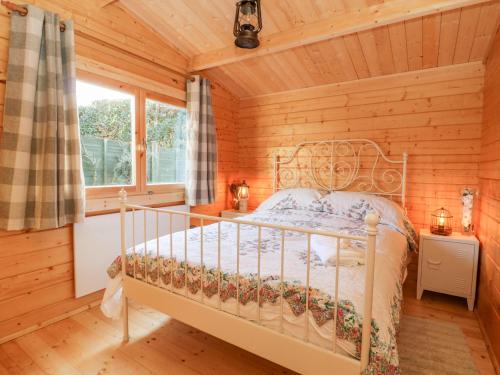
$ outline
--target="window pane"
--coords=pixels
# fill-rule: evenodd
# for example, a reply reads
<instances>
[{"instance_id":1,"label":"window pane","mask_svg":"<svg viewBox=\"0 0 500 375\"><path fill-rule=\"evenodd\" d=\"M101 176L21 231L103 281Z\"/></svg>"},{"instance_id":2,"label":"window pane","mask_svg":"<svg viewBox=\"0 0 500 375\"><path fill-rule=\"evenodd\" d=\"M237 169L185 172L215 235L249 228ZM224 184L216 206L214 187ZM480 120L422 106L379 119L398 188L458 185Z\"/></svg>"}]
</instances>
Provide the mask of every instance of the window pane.
<instances>
[{"instance_id":1,"label":"window pane","mask_svg":"<svg viewBox=\"0 0 500 375\"><path fill-rule=\"evenodd\" d=\"M133 149L134 139L135 99L133 95L83 82L77 80L77 99L82 150L82 159L86 186L134 185L134 165L135 161Z\"/></svg>"},{"instance_id":2,"label":"window pane","mask_svg":"<svg viewBox=\"0 0 500 375\"><path fill-rule=\"evenodd\" d=\"M170 183L185 182L185 138L186 140L185 127L186 113L185 109L180 108L164 103L148 99L146 100L147 154L147 184Z\"/></svg>"}]
</instances>

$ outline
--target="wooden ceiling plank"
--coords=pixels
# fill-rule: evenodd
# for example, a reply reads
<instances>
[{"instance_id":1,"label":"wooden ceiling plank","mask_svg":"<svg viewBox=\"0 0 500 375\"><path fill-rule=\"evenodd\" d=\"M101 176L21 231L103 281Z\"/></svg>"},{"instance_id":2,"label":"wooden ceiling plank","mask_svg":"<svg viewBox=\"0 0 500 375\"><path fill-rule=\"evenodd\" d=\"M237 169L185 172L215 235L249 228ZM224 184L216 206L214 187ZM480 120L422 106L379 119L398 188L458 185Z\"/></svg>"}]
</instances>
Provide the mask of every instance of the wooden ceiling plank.
<instances>
[{"instance_id":1,"label":"wooden ceiling plank","mask_svg":"<svg viewBox=\"0 0 500 375\"><path fill-rule=\"evenodd\" d=\"M276 79L267 71L261 70L259 60L252 60L248 61L245 61L239 64L232 64L231 67L237 73L236 77L244 77L245 84L247 85L249 90L256 92L263 93L270 93L275 91L279 89L279 87L276 83Z\"/></svg>"},{"instance_id":2,"label":"wooden ceiling plank","mask_svg":"<svg viewBox=\"0 0 500 375\"><path fill-rule=\"evenodd\" d=\"M308 87L314 85L314 79L306 68L305 70L301 60L298 56L296 52L297 49L293 49L282 52L282 57L284 58L280 59L290 65L300 78L304 85L296 87ZM298 48L301 49L303 48Z\"/></svg>"},{"instance_id":3,"label":"wooden ceiling plank","mask_svg":"<svg viewBox=\"0 0 500 375\"><path fill-rule=\"evenodd\" d=\"M267 60L273 63L268 64L272 73L282 76L285 76L285 80L282 79L282 81L289 90L295 87L300 87L304 85L304 81L301 76L302 76L302 70L296 71L294 65L289 63L287 58L286 60L283 56L278 56L276 54L272 55L268 55Z\"/></svg>"},{"instance_id":4,"label":"wooden ceiling plank","mask_svg":"<svg viewBox=\"0 0 500 375\"><path fill-rule=\"evenodd\" d=\"M480 14L481 6L475 6L462 9L461 14L459 27L453 62L455 64L464 63L469 61Z\"/></svg>"},{"instance_id":5,"label":"wooden ceiling plank","mask_svg":"<svg viewBox=\"0 0 500 375\"><path fill-rule=\"evenodd\" d=\"M384 26L374 29L373 28L373 32L379 59L379 64L381 68L383 74L390 74L395 73L395 70L391 46L391 42L388 27Z\"/></svg>"},{"instance_id":6,"label":"wooden ceiling plank","mask_svg":"<svg viewBox=\"0 0 500 375\"><path fill-rule=\"evenodd\" d=\"M318 43L304 47L311 58L312 63L313 63L317 71L322 75L321 81L331 82L329 83L338 82L344 80L343 74L339 71L335 57L331 55L331 49L323 43Z\"/></svg>"},{"instance_id":7,"label":"wooden ceiling plank","mask_svg":"<svg viewBox=\"0 0 500 375\"><path fill-rule=\"evenodd\" d=\"M423 69L432 68L438 66L439 42L440 38L441 20L441 14L432 15L423 17L423 57Z\"/></svg>"},{"instance_id":8,"label":"wooden ceiling plank","mask_svg":"<svg viewBox=\"0 0 500 375\"><path fill-rule=\"evenodd\" d=\"M296 75L290 65L283 60L281 56L269 55L261 59L263 63L262 66L274 77L280 88L286 87L286 91L297 86L298 82L296 78ZM263 80L267 80L264 77Z\"/></svg>"},{"instance_id":9,"label":"wooden ceiling plank","mask_svg":"<svg viewBox=\"0 0 500 375\"><path fill-rule=\"evenodd\" d=\"M399 73L408 71L408 58L407 47L406 34L404 22L400 22L394 24L388 25L389 34L390 38L391 46L393 56L395 71Z\"/></svg>"},{"instance_id":10,"label":"wooden ceiling plank","mask_svg":"<svg viewBox=\"0 0 500 375\"><path fill-rule=\"evenodd\" d=\"M211 80L214 80L218 82L224 82L224 87L229 91L239 96L243 96L244 97L250 95L250 93L247 89L246 85L241 85L242 82L237 81L232 77L236 76L227 72L227 68L226 66L217 68L205 72L206 77Z\"/></svg>"},{"instance_id":11,"label":"wooden ceiling plank","mask_svg":"<svg viewBox=\"0 0 500 375\"><path fill-rule=\"evenodd\" d=\"M359 80L361 79L370 77L370 74L365 57L364 56L360 42L357 34L352 34L343 37L347 50L350 56L357 74Z\"/></svg>"},{"instance_id":12,"label":"wooden ceiling plank","mask_svg":"<svg viewBox=\"0 0 500 375\"><path fill-rule=\"evenodd\" d=\"M383 74L380 64L380 61L378 56L377 47L375 40L375 36L372 30L367 30L358 33L358 36L367 65L371 76L378 76Z\"/></svg>"},{"instance_id":13,"label":"wooden ceiling plank","mask_svg":"<svg viewBox=\"0 0 500 375\"><path fill-rule=\"evenodd\" d=\"M322 76L315 65L307 51L305 47L299 47L294 49L295 54L303 67L302 69L306 71L311 79L312 85L318 85L322 80Z\"/></svg>"},{"instance_id":14,"label":"wooden ceiling plank","mask_svg":"<svg viewBox=\"0 0 500 375\"><path fill-rule=\"evenodd\" d=\"M444 11L487 2L488 0L395 0L348 12L343 14L339 13L329 18L263 37L259 48L251 50L244 50L231 46L198 55L193 58L190 65L192 71L197 71L234 62L252 58L289 49L295 47L314 43L340 36L398 22Z\"/></svg>"},{"instance_id":15,"label":"wooden ceiling plank","mask_svg":"<svg viewBox=\"0 0 500 375\"><path fill-rule=\"evenodd\" d=\"M267 95L260 95L241 102L242 107L246 107L248 102L258 102L258 106L271 103L286 102L293 100L302 100L306 98L318 98L328 93L333 92L337 95L362 91L378 90L379 92L385 88L380 87L381 82L385 85L390 85L390 87L403 87L407 85L405 79L410 78L415 85L433 84L437 82L452 81L457 79L464 80L472 78L480 78L481 85L477 91L481 92L483 84L484 66L481 62L475 62L464 64L452 65L413 72L403 73L399 73L384 77L374 77L363 80L359 80L318 86L306 89L303 88L280 93L275 93ZM343 88L350 88L345 90Z\"/></svg>"},{"instance_id":16,"label":"wooden ceiling plank","mask_svg":"<svg viewBox=\"0 0 500 375\"><path fill-rule=\"evenodd\" d=\"M454 54L458 32L459 25L460 21L460 9L458 9L442 13L441 21L440 44L439 48L438 65L440 66L449 65L453 63Z\"/></svg>"},{"instance_id":17,"label":"wooden ceiling plank","mask_svg":"<svg viewBox=\"0 0 500 375\"><path fill-rule=\"evenodd\" d=\"M156 13L152 12L148 12L144 11L146 4L137 3L133 0L120 0L118 5L123 11L131 16L145 28L154 34L166 44L175 50L186 59L194 54L194 50L191 48L179 48L179 42L177 42L170 37L169 38L165 37L165 32L169 32L166 30L163 32L159 32L158 27L153 27L151 22L154 22L157 26L160 22L164 30L168 26L161 22L155 17L154 21L150 18Z\"/></svg>"},{"instance_id":18,"label":"wooden ceiling plank","mask_svg":"<svg viewBox=\"0 0 500 375\"><path fill-rule=\"evenodd\" d=\"M337 58L339 65L342 69L344 75L347 81L357 79L357 74L349 53L346 46L344 38L335 38L329 41L329 43L331 46L334 53Z\"/></svg>"},{"instance_id":19,"label":"wooden ceiling plank","mask_svg":"<svg viewBox=\"0 0 500 375\"><path fill-rule=\"evenodd\" d=\"M475 37L470 56L470 61L483 61L486 59L491 47L500 23L500 2L494 2L494 3L483 6L481 10Z\"/></svg>"},{"instance_id":20,"label":"wooden ceiling plank","mask_svg":"<svg viewBox=\"0 0 500 375\"><path fill-rule=\"evenodd\" d=\"M230 8L231 11L219 12L218 9L213 7L212 2L202 1L184 1L180 2L177 0L175 2L179 12L190 14L190 21L196 24L199 29L208 34L215 45L220 45L224 46L233 42L234 39L233 34L234 8Z\"/></svg>"},{"instance_id":21,"label":"wooden ceiling plank","mask_svg":"<svg viewBox=\"0 0 500 375\"><path fill-rule=\"evenodd\" d=\"M97 0L98 6L101 8L103 8L107 6L117 2L119 0Z\"/></svg>"},{"instance_id":22,"label":"wooden ceiling plank","mask_svg":"<svg viewBox=\"0 0 500 375\"><path fill-rule=\"evenodd\" d=\"M422 69L423 61L422 57L423 53L423 41L422 22L422 18L416 18L405 22L406 37L407 41L408 57L408 66L410 70L418 70Z\"/></svg>"}]
</instances>

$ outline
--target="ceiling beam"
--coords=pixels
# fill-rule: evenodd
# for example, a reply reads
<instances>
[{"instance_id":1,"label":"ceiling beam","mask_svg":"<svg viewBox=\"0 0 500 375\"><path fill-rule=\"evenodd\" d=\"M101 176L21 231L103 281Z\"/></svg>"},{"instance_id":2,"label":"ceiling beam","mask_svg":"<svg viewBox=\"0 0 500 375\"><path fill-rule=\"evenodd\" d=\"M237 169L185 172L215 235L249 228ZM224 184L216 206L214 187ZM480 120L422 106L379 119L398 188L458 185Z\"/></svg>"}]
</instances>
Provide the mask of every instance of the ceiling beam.
<instances>
[{"instance_id":1,"label":"ceiling beam","mask_svg":"<svg viewBox=\"0 0 500 375\"><path fill-rule=\"evenodd\" d=\"M492 0L393 0L376 5L336 14L326 19L311 23L285 31L261 37L259 48L247 50L231 46L194 56L190 63L190 71L194 72L282 51L301 46L307 45L377 27L462 7L485 3Z\"/></svg>"}]
</instances>

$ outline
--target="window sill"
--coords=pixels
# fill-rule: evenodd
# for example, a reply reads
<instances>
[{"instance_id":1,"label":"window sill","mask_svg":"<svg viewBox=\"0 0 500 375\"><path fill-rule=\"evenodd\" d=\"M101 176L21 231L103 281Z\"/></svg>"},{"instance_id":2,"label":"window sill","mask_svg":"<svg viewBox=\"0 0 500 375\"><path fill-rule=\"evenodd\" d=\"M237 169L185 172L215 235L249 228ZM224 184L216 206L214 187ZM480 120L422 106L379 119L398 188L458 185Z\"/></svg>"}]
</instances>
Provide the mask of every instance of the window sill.
<instances>
[{"instance_id":1,"label":"window sill","mask_svg":"<svg viewBox=\"0 0 500 375\"><path fill-rule=\"evenodd\" d=\"M180 205L185 203L184 188L180 189L176 189L168 192L148 194L129 194L127 198L128 203L132 204L157 207L162 206ZM118 212L120 208L120 204L119 197L115 196L110 197L96 198L90 198L86 199L86 216L91 216L116 212Z\"/></svg>"}]
</instances>

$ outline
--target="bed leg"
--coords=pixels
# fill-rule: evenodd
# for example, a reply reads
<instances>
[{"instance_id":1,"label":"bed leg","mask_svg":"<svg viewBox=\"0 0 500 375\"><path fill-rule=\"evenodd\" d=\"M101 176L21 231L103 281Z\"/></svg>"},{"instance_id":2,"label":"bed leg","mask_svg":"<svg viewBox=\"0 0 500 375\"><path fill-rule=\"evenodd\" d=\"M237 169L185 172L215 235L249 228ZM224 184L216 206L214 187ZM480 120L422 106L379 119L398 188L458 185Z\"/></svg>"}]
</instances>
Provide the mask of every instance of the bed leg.
<instances>
[{"instance_id":1,"label":"bed leg","mask_svg":"<svg viewBox=\"0 0 500 375\"><path fill-rule=\"evenodd\" d=\"M127 343L129 340L129 336L128 307L128 298L124 295L122 300L123 306L123 343Z\"/></svg>"}]
</instances>

